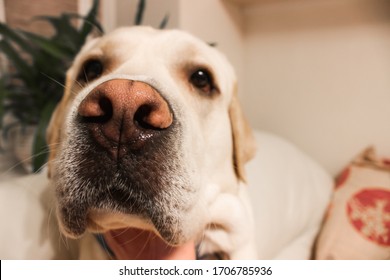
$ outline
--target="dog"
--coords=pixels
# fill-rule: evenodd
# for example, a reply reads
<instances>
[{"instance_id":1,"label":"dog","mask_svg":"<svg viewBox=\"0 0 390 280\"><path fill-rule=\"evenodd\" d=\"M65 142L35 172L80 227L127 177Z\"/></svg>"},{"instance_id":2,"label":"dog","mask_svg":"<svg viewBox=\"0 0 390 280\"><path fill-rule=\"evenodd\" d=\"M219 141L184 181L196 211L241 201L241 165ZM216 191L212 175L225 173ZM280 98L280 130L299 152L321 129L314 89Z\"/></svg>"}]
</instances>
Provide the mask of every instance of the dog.
<instances>
[{"instance_id":1,"label":"dog","mask_svg":"<svg viewBox=\"0 0 390 280\"><path fill-rule=\"evenodd\" d=\"M55 191L58 224L65 237L80 239L80 258L152 259L189 258L256 259L254 224L246 187L244 164L254 156L255 147L251 129L243 114L237 98L237 84L234 69L223 55L213 47L185 32L176 30L158 30L148 27L123 27L101 37L92 39L83 46L67 73L64 96L53 114L47 133L47 141L50 147L49 164L49 179Z\"/></svg>"}]
</instances>

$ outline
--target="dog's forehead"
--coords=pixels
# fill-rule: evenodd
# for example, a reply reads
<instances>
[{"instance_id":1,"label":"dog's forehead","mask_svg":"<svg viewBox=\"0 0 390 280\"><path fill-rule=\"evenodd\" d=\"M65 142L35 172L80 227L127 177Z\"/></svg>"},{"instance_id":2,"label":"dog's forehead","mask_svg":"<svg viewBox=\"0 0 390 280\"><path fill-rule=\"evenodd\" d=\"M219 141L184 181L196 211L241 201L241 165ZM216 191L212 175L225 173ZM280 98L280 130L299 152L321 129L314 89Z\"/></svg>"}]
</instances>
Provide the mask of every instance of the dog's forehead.
<instances>
[{"instance_id":1,"label":"dog's forehead","mask_svg":"<svg viewBox=\"0 0 390 280\"><path fill-rule=\"evenodd\" d=\"M155 54L167 54L180 52L194 55L197 52L202 52L206 54L211 52L215 54L213 49L204 42L193 36L185 32L177 30L159 30L148 27L123 27L112 32L103 37L99 45L100 48L104 51L126 51L130 53L139 50L145 53L146 52L151 51Z\"/></svg>"},{"instance_id":2,"label":"dog's forehead","mask_svg":"<svg viewBox=\"0 0 390 280\"><path fill-rule=\"evenodd\" d=\"M219 72L230 72L229 77L234 78L235 76L234 70L224 55L216 49L205 42L186 32L178 30L160 30L142 26L126 27L119 28L109 33L86 44L81 51L78 61L90 56L106 56L114 60L127 61L137 57L145 61L153 59L160 59L159 62L164 61L173 64L179 64L192 63L201 65L203 64L208 65L213 68L222 68L220 69L215 69Z\"/></svg>"}]
</instances>

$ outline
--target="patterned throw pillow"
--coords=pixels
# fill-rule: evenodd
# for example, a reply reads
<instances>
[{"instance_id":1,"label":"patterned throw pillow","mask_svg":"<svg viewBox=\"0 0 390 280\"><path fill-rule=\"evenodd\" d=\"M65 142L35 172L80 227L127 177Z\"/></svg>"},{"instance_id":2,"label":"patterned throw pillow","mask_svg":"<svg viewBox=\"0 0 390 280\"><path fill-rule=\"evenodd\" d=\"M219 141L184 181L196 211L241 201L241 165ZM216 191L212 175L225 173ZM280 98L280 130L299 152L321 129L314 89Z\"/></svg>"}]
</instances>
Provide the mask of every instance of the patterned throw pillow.
<instances>
[{"instance_id":1,"label":"patterned throw pillow","mask_svg":"<svg viewBox=\"0 0 390 280\"><path fill-rule=\"evenodd\" d=\"M337 180L336 187L325 221L323 228L319 236L316 246L316 259L390 259L390 160L378 159L373 148L368 148L353 161L341 174Z\"/></svg>"}]
</instances>

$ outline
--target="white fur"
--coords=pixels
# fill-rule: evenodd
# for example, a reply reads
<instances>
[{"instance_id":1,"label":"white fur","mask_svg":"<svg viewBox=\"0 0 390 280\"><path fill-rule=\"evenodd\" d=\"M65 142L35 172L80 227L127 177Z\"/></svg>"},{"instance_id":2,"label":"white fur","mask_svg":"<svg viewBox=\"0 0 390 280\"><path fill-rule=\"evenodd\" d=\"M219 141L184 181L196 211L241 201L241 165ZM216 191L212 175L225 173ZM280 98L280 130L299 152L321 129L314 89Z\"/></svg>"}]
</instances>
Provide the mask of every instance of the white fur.
<instances>
[{"instance_id":1,"label":"white fur","mask_svg":"<svg viewBox=\"0 0 390 280\"><path fill-rule=\"evenodd\" d=\"M74 152L70 142L79 135L73 135L77 129L75 120L78 107L91 90L105 81L116 79L126 79L145 82L155 88L178 113L182 125L181 151L174 151L180 155L178 164L182 169L174 171L178 174L167 174L171 180L181 180L184 174L191 183L192 194L188 196L174 192L165 194L167 200L176 200L182 204L189 205L190 209L184 213L179 211L169 214L178 217L184 240L195 238L201 243L200 250L202 254L217 251L224 251L233 259L256 258L252 216L245 185L238 180L234 171L232 154L233 148L231 127L228 110L233 95L235 76L233 69L223 55L192 36L180 31L157 31L142 27L135 28L122 28L100 39L94 39L83 48L68 73L71 80L75 80L82 63L89 56L109 55L115 61L116 65L114 70L98 79L76 94L69 105L59 150L60 156L65 154L71 159ZM212 98L201 96L189 87L184 67L201 67L206 66L211 69L221 94ZM121 214L91 215L91 219L103 229L124 226L134 226L133 222L137 221L135 226L150 229L150 221L139 221L138 218L125 217ZM87 235L81 242L87 246L82 246L82 256L88 259L88 250L98 250L94 244L95 249L90 249L93 243ZM70 160L66 162L55 161L55 170L75 163ZM78 180L73 174L67 174L65 179L76 184L87 184ZM218 224L218 229L213 228L213 224ZM168 207L165 211L174 211ZM183 168L187 174L181 173ZM95 258L97 253L91 253Z\"/></svg>"}]
</instances>

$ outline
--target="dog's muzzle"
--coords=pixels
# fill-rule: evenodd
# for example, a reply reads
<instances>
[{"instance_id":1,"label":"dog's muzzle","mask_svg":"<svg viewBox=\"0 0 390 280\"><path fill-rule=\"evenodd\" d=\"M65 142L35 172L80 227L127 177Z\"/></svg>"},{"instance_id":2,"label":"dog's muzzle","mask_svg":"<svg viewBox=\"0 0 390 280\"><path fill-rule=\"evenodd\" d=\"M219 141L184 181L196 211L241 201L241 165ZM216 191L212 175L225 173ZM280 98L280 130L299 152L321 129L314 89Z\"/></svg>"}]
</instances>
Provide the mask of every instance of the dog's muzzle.
<instances>
[{"instance_id":1,"label":"dog's muzzle","mask_svg":"<svg viewBox=\"0 0 390 280\"><path fill-rule=\"evenodd\" d=\"M81 103L78 109L78 121L85 124L96 142L108 151L113 159L116 160L128 151L126 149L137 150L142 148L146 141L151 140L156 134L169 129L173 122L173 114L167 102L154 88L144 82L121 79L115 79L104 82L91 91Z\"/></svg>"},{"instance_id":2,"label":"dog's muzzle","mask_svg":"<svg viewBox=\"0 0 390 280\"><path fill-rule=\"evenodd\" d=\"M155 228L164 239L174 243L180 243L183 235L178 227L185 212L191 209L194 184L188 174L188 167L183 162L182 119L176 103L171 103L151 85L141 81L118 78L105 81L94 88L84 97L71 113L71 121L66 133L68 137L58 160L54 177L58 207L58 212L63 231L73 237L80 237L87 229L100 232L98 216L90 214L101 211L136 216Z\"/></svg>"}]
</instances>

